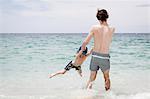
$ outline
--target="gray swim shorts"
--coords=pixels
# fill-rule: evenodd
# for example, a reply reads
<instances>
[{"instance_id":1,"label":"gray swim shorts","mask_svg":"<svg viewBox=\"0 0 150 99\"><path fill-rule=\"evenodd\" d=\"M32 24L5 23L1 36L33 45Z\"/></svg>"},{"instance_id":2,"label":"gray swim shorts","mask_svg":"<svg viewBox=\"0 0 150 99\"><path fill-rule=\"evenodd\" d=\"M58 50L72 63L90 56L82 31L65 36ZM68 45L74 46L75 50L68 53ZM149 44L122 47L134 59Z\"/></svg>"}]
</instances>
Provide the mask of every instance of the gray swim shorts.
<instances>
[{"instance_id":1,"label":"gray swim shorts","mask_svg":"<svg viewBox=\"0 0 150 99\"><path fill-rule=\"evenodd\" d=\"M90 64L90 70L93 71L98 71L99 69L99 68L103 71L101 72L105 72L105 71L110 69L110 59L109 61L110 57L109 54L105 54L99 53L93 51L92 54L92 56Z\"/></svg>"}]
</instances>

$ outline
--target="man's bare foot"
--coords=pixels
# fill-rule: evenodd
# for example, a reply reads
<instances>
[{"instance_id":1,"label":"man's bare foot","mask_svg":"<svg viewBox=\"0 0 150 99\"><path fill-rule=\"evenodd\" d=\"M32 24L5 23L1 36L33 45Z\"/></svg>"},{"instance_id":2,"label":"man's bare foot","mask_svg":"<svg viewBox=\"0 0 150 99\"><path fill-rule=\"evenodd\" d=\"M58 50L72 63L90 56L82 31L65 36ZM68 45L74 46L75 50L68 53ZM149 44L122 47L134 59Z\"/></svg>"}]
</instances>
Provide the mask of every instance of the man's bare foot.
<instances>
[{"instance_id":1,"label":"man's bare foot","mask_svg":"<svg viewBox=\"0 0 150 99\"><path fill-rule=\"evenodd\" d=\"M88 87L90 89L92 89L92 83L90 83Z\"/></svg>"},{"instance_id":2,"label":"man's bare foot","mask_svg":"<svg viewBox=\"0 0 150 99\"><path fill-rule=\"evenodd\" d=\"M107 92L110 88L110 80L109 79L105 81L105 89Z\"/></svg>"},{"instance_id":3,"label":"man's bare foot","mask_svg":"<svg viewBox=\"0 0 150 99\"><path fill-rule=\"evenodd\" d=\"M93 83L95 82L90 82L88 86L87 87L88 89L92 89Z\"/></svg>"}]
</instances>

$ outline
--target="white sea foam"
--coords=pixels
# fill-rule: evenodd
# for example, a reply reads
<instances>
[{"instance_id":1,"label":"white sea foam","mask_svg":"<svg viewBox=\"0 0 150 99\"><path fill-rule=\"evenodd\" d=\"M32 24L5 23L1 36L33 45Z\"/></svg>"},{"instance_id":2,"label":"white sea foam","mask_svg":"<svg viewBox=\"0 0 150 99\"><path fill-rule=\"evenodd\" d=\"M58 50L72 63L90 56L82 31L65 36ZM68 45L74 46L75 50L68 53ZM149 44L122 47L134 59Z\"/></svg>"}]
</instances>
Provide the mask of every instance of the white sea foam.
<instances>
[{"instance_id":1,"label":"white sea foam","mask_svg":"<svg viewBox=\"0 0 150 99\"><path fill-rule=\"evenodd\" d=\"M73 99L91 99L95 98L98 94L97 91L93 90L84 90L86 89L82 90L83 89L79 90L76 90L71 92L71 94L70 98Z\"/></svg>"},{"instance_id":2,"label":"white sea foam","mask_svg":"<svg viewBox=\"0 0 150 99\"><path fill-rule=\"evenodd\" d=\"M117 95L112 92L109 92L105 94L104 99L150 99L150 92L146 92L134 94L124 95L126 94L121 94Z\"/></svg>"},{"instance_id":3,"label":"white sea foam","mask_svg":"<svg viewBox=\"0 0 150 99\"><path fill-rule=\"evenodd\" d=\"M102 94L99 95L97 91L93 90L75 90L77 91L72 91L70 95L69 93L68 96L59 97L47 95L48 96L10 96L0 95L0 99L150 99L150 92L146 92L134 94L128 94L130 95L124 94L120 94L118 95L112 92L108 92L102 95Z\"/></svg>"},{"instance_id":4,"label":"white sea foam","mask_svg":"<svg viewBox=\"0 0 150 99\"><path fill-rule=\"evenodd\" d=\"M58 97L52 96L21 96L23 95L19 96L10 96L0 95L0 99L58 99Z\"/></svg>"}]
</instances>

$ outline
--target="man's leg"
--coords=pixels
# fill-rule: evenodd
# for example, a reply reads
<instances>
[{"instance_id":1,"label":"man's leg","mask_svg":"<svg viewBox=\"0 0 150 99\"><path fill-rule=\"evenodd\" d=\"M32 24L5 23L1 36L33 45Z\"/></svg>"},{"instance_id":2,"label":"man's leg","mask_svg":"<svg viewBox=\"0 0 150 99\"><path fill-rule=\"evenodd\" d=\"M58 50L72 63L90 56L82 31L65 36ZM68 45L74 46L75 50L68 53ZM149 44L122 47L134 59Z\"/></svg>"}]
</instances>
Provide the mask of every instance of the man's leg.
<instances>
[{"instance_id":1,"label":"man's leg","mask_svg":"<svg viewBox=\"0 0 150 99\"><path fill-rule=\"evenodd\" d=\"M62 70L61 70L55 73L50 74L49 78L51 78L57 75L61 74L65 74L66 72L66 70L64 69Z\"/></svg>"},{"instance_id":2,"label":"man's leg","mask_svg":"<svg viewBox=\"0 0 150 99\"><path fill-rule=\"evenodd\" d=\"M105 81L105 88L107 92L110 88L110 81L109 74L109 70L105 70L107 71L103 72L104 77Z\"/></svg>"},{"instance_id":3,"label":"man's leg","mask_svg":"<svg viewBox=\"0 0 150 99\"><path fill-rule=\"evenodd\" d=\"M95 81L97 75L97 71L91 71L89 81L87 83L86 88L87 90L87 88L92 89L92 82Z\"/></svg>"}]
</instances>

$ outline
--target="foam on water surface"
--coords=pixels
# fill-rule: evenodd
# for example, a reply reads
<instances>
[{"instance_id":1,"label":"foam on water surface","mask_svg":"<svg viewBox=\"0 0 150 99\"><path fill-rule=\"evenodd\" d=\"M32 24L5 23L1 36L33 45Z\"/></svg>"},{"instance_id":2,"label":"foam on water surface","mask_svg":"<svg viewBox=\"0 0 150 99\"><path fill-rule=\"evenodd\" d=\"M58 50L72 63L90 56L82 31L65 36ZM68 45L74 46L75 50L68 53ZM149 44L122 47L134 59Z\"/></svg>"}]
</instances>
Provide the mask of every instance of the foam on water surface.
<instances>
[{"instance_id":1,"label":"foam on water surface","mask_svg":"<svg viewBox=\"0 0 150 99\"><path fill-rule=\"evenodd\" d=\"M64 96L47 95L39 96L41 95L37 96L32 96L34 95L30 96L20 95L16 96L12 96L0 95L0 99L150 99L150 93L148 92L139 93L135 94L116 94L112 92L109 92L98 94L99 93L95 90L86 90L78 89L80 90L76 90L69 92L71 93L64 94Z\"/></svg>"}]
</instances>

